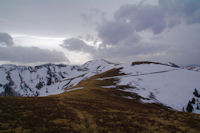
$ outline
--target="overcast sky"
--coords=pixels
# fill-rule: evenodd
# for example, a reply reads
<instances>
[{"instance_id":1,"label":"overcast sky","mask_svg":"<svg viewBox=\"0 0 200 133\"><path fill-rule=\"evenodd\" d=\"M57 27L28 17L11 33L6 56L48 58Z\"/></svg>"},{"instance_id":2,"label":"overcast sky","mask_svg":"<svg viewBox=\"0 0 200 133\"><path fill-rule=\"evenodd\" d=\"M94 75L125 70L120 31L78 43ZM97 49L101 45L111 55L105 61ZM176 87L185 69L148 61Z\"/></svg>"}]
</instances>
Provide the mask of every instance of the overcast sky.
<instances>
[{"instance_id":1,"label":"overcast sky","mask_svg":"<svg viewBox=\"0 0 200 133\"><path fill-rule=\"evenodd\" d=\"M115 62L129 62L139 60L148 60L166 62L173 62L180 65L189 64L200 64L200 0L110 0L106 1L100 0L0 0L0 64L8 63L29 65L45 63L56 63L81 64L89 60L102 58Z\"/></svg>"}]
</instances>

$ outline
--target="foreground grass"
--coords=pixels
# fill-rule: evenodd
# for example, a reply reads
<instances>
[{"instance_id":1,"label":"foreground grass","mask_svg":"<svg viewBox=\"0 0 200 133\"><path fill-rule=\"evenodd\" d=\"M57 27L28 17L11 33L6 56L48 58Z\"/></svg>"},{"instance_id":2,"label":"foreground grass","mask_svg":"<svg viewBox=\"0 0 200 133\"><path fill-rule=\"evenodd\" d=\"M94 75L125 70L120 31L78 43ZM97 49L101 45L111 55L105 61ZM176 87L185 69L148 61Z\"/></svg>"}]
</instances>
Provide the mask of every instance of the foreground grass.
<instances>
[{"instance_id":1,"label":"foreground grass","mask_svg":"<svg viewBox=\"0 0 200 133\"><path fill-rule=\"evenodd\" d=\"M173 132L188 133L198 133L200 130L200 115L188 113L173 111L161 105L153 104L143 104L138 101L138 97L115 89L102 88L101 86L112 85L116 82L116 79L111 79L97 80L95 79L111 76L119 75L118 70L115 69L99 75L94 76L87 80L81 82L75 87L85 87L82 89L47 97L0 97L0 132L3 133L63 133L77 132L94 133L96 132L101 133L111 132L116 133L126 132L143 133L153 132L151 133L160 132L167 133ZM125 96L135 97L134 100L123 98ZM118 88L123 88L122 86Z\"/></svg>"}]
</instances>

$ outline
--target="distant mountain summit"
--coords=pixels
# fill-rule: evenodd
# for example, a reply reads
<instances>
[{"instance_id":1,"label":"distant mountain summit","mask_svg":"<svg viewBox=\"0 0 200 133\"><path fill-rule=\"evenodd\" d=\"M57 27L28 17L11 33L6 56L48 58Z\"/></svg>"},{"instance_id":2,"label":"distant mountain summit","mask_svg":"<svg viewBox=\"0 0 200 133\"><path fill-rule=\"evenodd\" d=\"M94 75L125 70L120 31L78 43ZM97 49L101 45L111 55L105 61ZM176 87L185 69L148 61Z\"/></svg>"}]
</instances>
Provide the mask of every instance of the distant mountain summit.
<instances>
[{"instance_id":1,"label":"distant mountain summit","mask_svg":"<svg viewBox=\"0 0 200 133\"><path fill-rule=\"evenodd\" d=\"M192 64L194 65L188 65L183 67L189 70L197 71L200 72L200 65Z\"/></svg>"}]
</instances>

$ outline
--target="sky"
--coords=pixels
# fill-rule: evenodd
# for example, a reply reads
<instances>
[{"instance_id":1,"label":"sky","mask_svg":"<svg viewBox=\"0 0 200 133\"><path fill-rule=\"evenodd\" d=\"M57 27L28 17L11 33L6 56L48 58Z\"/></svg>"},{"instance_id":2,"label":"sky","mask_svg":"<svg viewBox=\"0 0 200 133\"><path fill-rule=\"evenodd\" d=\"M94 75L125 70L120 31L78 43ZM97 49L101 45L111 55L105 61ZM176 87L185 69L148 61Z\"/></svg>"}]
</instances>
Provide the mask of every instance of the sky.
<instances>
[{"instance_id":1,"label":"sky","mask_svg":"<svg viewBox=\"0 0 200 133\"><path fill-rule=\"evenodd\" d=\"M164 62L173 62L180 65L193 64L200 64L200 0L111 0L107 1L101 0L0 0L0 64L8 64L33 65L47 63L83 64L87 61L95 59L105 59L112 62L129 62L141 60L146 60Z\"/></svg>"}]
</instances>

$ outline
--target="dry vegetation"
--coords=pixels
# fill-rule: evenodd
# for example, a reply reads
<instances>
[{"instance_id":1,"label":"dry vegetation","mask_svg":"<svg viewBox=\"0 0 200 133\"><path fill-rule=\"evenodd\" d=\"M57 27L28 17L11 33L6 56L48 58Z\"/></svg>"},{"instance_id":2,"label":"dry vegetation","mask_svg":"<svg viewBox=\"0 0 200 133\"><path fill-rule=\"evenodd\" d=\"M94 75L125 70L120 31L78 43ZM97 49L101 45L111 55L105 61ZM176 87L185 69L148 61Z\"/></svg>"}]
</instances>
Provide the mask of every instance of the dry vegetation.
<instances>
[{"instance_id":1,"label":"dry vegetation","mask_svg":"<svg viewBox=\"0 0 200 133\"><path fill-rule=\"evenodd\" d=\"M134 100L123 98L125 96L130 96L134 97L137 95L131 95L127 93L114 89L103 88L100 86L113 85L117 80L112 78L101 80L95 80L99 78L119 75L118 70L114 69L113 70L94 76L87 80L81 82L75 87L85 87L82 89L47 97L0 97L0 132L3 133L59 133L81 132L90 133L105 133L109 132L118 133L124 132L133 133L154 133L159 132L166 133L170 132L187 133L199 133L200 129L200 115L188 113L173 111L161 105L153 104L143 104L139 102L137 96Z\"/></svg>"}]
</instances>

